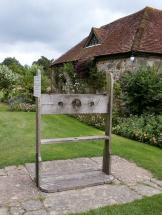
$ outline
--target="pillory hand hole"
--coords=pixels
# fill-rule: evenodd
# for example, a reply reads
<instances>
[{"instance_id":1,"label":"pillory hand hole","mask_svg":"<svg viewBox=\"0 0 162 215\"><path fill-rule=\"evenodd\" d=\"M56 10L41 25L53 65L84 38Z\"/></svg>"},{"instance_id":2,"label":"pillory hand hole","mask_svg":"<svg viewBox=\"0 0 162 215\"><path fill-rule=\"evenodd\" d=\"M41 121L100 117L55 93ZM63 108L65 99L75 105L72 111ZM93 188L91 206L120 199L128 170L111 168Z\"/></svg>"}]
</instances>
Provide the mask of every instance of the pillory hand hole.
<instances>
[{"instance_id":1,"label":"pillory hand hole","mask_svg":"<svg viewBox=\"0 0 162 215\"><path fill-rule=\"evenodd\" d=\"M78 99L74 99L72 102L73 109L74 108L79 108L81 105L81 101Z\"/></svg>"},{"instance_id":2,"label":"pillory hand hole","mask_svg":"<svg viewBox=\"0 0 162 215\"><path fill-rule=\"evenodd\" d=\"M61 102L58 102L58 106L63 107L63 102L59 101Z\"/></svg>"}]
</instances>

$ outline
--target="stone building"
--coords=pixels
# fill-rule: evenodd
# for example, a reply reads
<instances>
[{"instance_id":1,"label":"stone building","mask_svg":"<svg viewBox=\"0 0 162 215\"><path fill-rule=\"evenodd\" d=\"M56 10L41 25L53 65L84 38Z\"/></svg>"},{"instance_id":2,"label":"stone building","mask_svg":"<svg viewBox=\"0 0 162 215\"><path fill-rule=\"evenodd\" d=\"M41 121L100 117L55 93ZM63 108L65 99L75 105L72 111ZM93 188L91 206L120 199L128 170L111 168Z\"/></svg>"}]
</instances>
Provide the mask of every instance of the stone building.
<instances>
[{"instance_id":1,"label":"stone building","mask_svg":"<svg viewBox=\"0 0 162 215\"><path fill-rule=\"evenodd\" d=\"M138 67L142 65L147 65L151 66L155 64L157 66L162 70L162 11L157 9L147 7L135 13L117 20L109 24L103 26L99 28L92 28L89 36L85 38L78 44L65 53L61 57L54 61L52 66L57 66L67 62L72 62L85 61L89 59L93 59L96 63L98 69L101 70L113 72L115 79L118 79L124 71L131 70Z\"/></svg>"}]
</instances>

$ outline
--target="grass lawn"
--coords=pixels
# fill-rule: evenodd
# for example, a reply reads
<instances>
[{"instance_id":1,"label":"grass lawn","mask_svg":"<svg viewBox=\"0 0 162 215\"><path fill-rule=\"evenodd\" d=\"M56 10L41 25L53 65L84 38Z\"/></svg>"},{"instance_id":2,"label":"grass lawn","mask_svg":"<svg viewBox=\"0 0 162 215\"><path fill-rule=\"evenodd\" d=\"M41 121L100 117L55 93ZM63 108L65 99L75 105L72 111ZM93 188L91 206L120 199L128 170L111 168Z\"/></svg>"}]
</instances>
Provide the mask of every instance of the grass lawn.
<instances>
[{"instance_id":1,"label":"grass lawn","mask_svg":"<svg viewBox=\"0 0 162 215\"><path fill-rule=\"evenodd\" d=\"M9 165L14 165L23 164L27 162L34 162L35 154L35 113L15 112L8 112L6 104L0 105L0 168ZM162 150L158 148L127 139L113 134L112 149L113 154L119 155L127 159L134 161L139 165L151 171L154 175L160 179L162 179ZM43 116L42 124L43 138L49 137L83 136L81 135L99 135L104 132L86 125L68 116L57 116L52 115L50 116ZM63 159L79 157L97 156L102 155L103 147L103 142L99 141L97 142L92 142L72 143L57 145L50 145L42 146L43 160L59 159ZM147 198L123 205L111 206L91 211L84 214L91 215L95 214L102 215L153 215L162 215L162 195L159 195Z\"/></svg>"},{"instance_id":2,"label":"grass lawn","mask_svg":"<svg viewBox=\"0 0 162 215\"><path fill-rule=\"evenodd\" d=\"M19 112L11 112L7 111L7 106L3 105L0 105L0 168L8 165L12 165L23 164L27 162L34 162L35 156L35 113ZM162 150L158 148L127 139L119 136L113 135L112 146L112 150L113 154L119 155L127 159L134 161L139 165L151 171L158 178L162 179ZM61 115L48 115L44 116L42 122L43 138L51 137L59 137L93 135L99 135L103 132L99 130L86 125L70 117ZM102 155L103 149L103 141L99 141L93 142L72 143L57 145L42 145L42 154L44 160L61 159L73 158L80 157L97 156Z\"/></svg>"},{"instance_id":3,"label":"grass lawn","mask_svg":"<svg viewBox=\"0 0 162 215\"><path fill-rule=\"evenodd\" d=\"M120 205L109 206L90 211L86 213L80 213L80 215L82 214L83 215L162 215L162 195L155 195L157 196L149 197L145 198L141 200L137 200L131 203L124 204Z\"/></svg>"}]
</instances>

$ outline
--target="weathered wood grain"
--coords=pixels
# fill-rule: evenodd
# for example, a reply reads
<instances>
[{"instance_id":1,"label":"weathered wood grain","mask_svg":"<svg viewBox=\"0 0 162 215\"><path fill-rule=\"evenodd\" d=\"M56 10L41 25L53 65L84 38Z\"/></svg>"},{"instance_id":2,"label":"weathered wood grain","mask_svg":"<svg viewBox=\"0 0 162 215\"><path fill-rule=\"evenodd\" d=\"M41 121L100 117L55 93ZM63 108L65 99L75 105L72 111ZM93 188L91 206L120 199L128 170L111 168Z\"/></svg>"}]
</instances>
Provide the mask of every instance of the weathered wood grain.
<instances>
[{"instance_id":1,"label":"weathered wood grain","mask_svg":"<svg viewBox=\"0 0 162 215\"><path fill-rule=\"evenodd\" d=\"M40 144L41 137L41 133L40 129L41 123L41 116L40 111L41 101L41 97L36 97L36 151L35 158L36 162L35 163L35 168L36 186L39 187L40 185L40 179L39 175L40 173L40 169L41 153L40 148L41 142ZM41 73L39 69L37 72L37 76L41 76Z\"/></svg>"},{"instance_id":2,"label":"weathered wood grain","mask_svg":"<svg viewBox=\"0 0 162 215\"><path fill-rule=\"evenodd\" d=\"M112 115L113 97L113 74L111 73L107 73L107 91L110 96L109 95L109 100L107 104L107 113L105 123L105 135L110 137L108 138L110 139L105 140L105 144L103 154L103 172L109 175L111 174L111 145L112 127Z\"/></svg>"},{"instance_id":3,"label":"weathered wood grain","mask_svg":"<svg viewBox=\"0 0 162 215\"><path fill-rule=\"evenodd\" d=\"M85 136L83 137L75 137L61 138L47 139L43 139L41 140L41 144L51 144L66 143L64 142L68 143L73 142L88 141L104 140L106 139L107 140L110 138L107 136Z\"/></svg>"},{"instance_id":4,"label":"weathered wood grain","mask_svg":"<svg viewBox=\"0 0 162 215\"><path fill-rule=\"evenodd\" d=\"M109 96L101 94L102 95L88 94L42 94L41 99L41 114L71 114L90 113L106 113L107 111L107 104L109 100Z\"/></svg>"}]
</instances>

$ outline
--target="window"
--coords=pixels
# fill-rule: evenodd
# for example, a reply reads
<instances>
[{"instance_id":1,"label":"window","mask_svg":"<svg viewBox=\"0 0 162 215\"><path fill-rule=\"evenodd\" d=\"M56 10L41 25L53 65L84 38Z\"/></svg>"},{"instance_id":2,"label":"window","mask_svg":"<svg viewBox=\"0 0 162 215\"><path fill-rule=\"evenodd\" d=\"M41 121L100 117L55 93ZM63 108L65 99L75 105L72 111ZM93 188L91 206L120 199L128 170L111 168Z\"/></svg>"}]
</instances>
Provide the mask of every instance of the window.
<instances>
[{"instance_id":1,"label":"window","mask_svg":"<svg viewBox=\"0 0 162 215\"><path fill-rule=\"evenodd\" d=\"M86 47L94 46L99 44L99 40L97 38L94 33L93 33L90 39L86 45Z\"/></svg>"}]
</instances>

